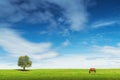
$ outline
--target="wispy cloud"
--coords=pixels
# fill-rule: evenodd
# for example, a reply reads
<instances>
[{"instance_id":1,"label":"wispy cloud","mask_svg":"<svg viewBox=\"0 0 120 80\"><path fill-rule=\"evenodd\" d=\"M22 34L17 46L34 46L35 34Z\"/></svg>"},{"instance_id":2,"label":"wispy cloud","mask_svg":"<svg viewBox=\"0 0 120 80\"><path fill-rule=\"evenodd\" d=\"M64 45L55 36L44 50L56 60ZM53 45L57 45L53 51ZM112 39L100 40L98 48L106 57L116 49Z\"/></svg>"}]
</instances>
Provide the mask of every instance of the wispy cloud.
<instances>
[{"instance_id":1,"label":"wispy cloud","mask_svg":"<svg viewBox=\"0 0 120 80\"><path fill-rule=\"evenodd\" d=\"M51 2L55 3L64 8L65 10L64 14L67 18L69 23L71 24L70 29L71 27L71 30L79 31L80 30L84 27L85 27L85 24L88 20L88 16L87 18L88 14L86 8L87 8L84 3L84 0L71 0L73 1L65 0L64 1L58 0L51 0Z\"/></svg>"},{"instance_id":2,"label":"wispy cloud","mask_svg":"<svg viewBox=\"0 0 120 80\"><path fill-rule=\"evenodd\" d=\"M99 21L92 24L93 29L94 28L107 27L117 24L118 24L118 21L116 20L110 21L106 21L102 20L104 21Z\"/></svg>"},{"instance_id":3,"label":"wispy cloud","mask_svg":"<svg viewBox=\"0 0 120 80\"><path fill-rule=\"evenodd\" d=\"M73 1L65 0L64 1L58 0L26 0L2 0L0 3L0 12L1 10L0 17L1 18L0 21L1 21L0 24L4 24L3 23L14 25L12 24L17 23L24 21L24 22L36 24L37 23L46 23L49 25L46 27L52 27L53 29L53 26L59 28L59 29L63 29L67 28L67 29L75 31L79 31L83 28L84 28L87 21L88 21L88 17L87 16L88 14L86 8L85 1L83 0L71 0ZM66 25L70 25L68 26L66 28ZM49 29L51 28L47 28ZM65 28L62 28L63 27Z\"/></svg>"},{"instance_id":4,"label":"wispy cloud","mask_svg":"<svg viewBox=\"0 0 120 80\"><path fill-rule=\"evenodd\" d=\"M8 56L15 57L17 57L23 55L29 55L31 58L36 59L40 59L49 58L56 57L58 54L56 51L52 50L52 43L48 42L34 43L28 41L23 38L15 31L10 29L7 29L3 28L5 29L0 29L0 47L4 49L8 54L9 52Z\"/></svg>"}]
</instances>

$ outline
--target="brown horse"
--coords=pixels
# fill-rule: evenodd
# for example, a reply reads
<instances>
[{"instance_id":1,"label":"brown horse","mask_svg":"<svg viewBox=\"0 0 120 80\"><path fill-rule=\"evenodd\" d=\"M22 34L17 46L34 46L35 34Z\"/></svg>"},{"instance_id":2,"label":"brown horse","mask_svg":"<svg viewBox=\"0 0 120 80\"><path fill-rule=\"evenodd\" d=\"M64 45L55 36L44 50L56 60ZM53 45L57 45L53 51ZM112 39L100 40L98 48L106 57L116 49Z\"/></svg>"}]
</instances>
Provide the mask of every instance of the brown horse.
<instances>
[{"instance_id":1,"label":"brown horse","mask_svg":"<svg viewBox=\"0 0 120 80\"><path fill-rule=\"evenodd\" d=\"M96 73L96 69L94 68L90 68L89 70L89 74L92 72Z\"/></svg>"}]
</instances>

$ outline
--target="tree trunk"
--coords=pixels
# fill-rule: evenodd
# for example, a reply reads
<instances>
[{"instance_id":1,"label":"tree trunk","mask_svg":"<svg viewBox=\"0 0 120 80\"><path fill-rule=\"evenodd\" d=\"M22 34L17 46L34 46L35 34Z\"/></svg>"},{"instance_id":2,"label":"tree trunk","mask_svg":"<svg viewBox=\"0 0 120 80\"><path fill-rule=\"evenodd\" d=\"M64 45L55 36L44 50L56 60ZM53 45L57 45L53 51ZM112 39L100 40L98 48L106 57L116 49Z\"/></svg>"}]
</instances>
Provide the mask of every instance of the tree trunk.
<instances>
[{"instance_id":1,"label":"tree trunk","mask_svg":"<svg viewBox=\"0 0 120 80\"><path fill-rule=\"evenodd\" d=\"M25 71L25 67L23 67L24 72Z\"/></svg>"}]
</instances>

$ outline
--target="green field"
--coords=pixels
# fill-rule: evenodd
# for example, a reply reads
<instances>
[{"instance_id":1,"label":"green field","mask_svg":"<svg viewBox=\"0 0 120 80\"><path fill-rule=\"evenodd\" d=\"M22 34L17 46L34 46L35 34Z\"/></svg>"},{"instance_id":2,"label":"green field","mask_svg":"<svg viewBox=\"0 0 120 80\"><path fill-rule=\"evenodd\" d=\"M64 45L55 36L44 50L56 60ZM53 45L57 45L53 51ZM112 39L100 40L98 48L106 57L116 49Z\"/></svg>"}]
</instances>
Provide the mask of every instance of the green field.
<instances>
[{"instance_id":1,"label":"green field","mask_svg":"<svg viewBox=\"0 0 120 80\"><path fill-rule=\"evenodd\" d=\"M26 71L10 70L0 70L0 80L120 80L120 69L98 69L96 74L92 73L94 74L89 74L87 69L37 69L35 70Z\"/></svg>"}]
</instances>

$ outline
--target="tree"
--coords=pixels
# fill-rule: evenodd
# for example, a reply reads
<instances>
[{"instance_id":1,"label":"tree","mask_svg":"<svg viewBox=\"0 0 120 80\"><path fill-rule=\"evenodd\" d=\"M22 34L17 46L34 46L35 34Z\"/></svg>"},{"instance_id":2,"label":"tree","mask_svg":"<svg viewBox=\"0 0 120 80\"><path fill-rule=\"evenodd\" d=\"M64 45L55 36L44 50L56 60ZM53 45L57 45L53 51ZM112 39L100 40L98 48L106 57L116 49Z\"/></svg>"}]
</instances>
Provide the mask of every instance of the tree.
<instances>
[{"instance_id":1,"label":"tree","mask_svg":"<svg viewBox=\"0 0 120 80\"><path fill-rule=\"evenodd\" d=\"M27 55L25 56L20 56L18 60L18 66L19 66L23 68L24 71L26 67L31 67L32 63L32 62L28 56Z\"/></svg>"}]
</instances>

